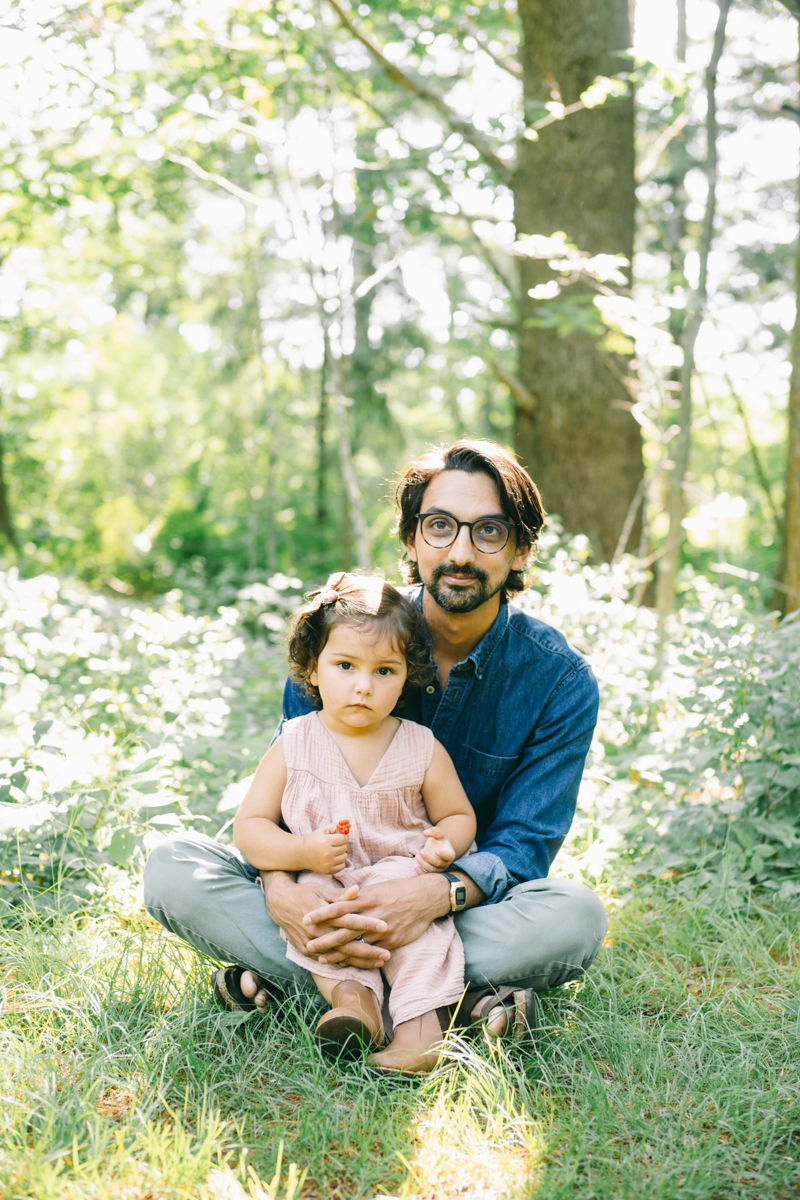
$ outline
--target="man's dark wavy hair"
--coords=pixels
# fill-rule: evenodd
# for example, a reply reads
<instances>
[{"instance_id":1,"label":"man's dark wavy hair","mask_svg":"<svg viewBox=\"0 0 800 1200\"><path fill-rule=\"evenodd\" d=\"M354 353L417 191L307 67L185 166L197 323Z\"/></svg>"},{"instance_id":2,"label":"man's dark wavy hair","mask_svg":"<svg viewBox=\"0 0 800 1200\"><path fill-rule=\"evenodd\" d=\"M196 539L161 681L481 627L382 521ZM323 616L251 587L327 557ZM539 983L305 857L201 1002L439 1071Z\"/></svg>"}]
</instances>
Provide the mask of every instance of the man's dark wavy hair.
<instances>
[{"instance_id":1,"label":"man's dark wavy hair","mask_svg":"<svg viewBox=\"0 0 800 1200\"><path fill-rule=\"evenodd\" d=\"M417 513L421 512L425 491L432 480L443 471L454 470L488 475L496 484L505 516L514 523L518 547L528 547L531 554L544 523L545 511L538 489L527 472L510 452L489 440L464 440L427 452L410 463L398 478L395 496L397 511L396 533L403 547L414 537L417 523ZM505 603L508 592L521 592L527 585L524 569L510 572L503 589L502 598ZM407 584L421 583L417 564L405 557L400 561L400 567Z\"/></svg>"},{"instance_id":2,"label":"man's dark wavy hair","mask_svg":"<svg viewBox=\"0 0 800 1200\"><path fill-rule=\"evenodd\" d=\"M333 627L342 624L353 625L375 637L387 634L394 647L404 655L408 670L405 687L421 687L430 683L434 674L431 656L431 646L426 624L417 605L383 579L340 572L331 576L324 587L307 596L308 603L293 616L289 629L289 674L297 682L303 684L308 695L319 703L319 689L309 681Z\"/></svg>"}]
</instances>

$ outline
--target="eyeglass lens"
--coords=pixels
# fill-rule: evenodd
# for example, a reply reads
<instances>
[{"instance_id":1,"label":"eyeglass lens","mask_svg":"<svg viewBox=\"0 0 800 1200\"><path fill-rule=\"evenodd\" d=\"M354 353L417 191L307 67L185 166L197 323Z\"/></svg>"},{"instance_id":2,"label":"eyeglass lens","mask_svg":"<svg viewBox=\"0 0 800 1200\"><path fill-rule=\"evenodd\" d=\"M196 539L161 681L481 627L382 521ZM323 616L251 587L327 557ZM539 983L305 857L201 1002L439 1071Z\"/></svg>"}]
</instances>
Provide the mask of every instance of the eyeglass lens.
<instances>
[{"instance_id":1,"label":"eyeglass lens","mask_svg":"<svg viewBox=\"0 0 800 1200\"><path fill-rule=\"evenodd\" d=\"M424 540L434 548L445 548L455 541L458 534L458 522L453 518L445 514L429 514L422 519L421 530ZM503 548L508 541L509 531L505 526L494 520L487 518L474 523L471 528L471 539L476 548L487 553L495 553Z\"/></svg>"}]
</instances>

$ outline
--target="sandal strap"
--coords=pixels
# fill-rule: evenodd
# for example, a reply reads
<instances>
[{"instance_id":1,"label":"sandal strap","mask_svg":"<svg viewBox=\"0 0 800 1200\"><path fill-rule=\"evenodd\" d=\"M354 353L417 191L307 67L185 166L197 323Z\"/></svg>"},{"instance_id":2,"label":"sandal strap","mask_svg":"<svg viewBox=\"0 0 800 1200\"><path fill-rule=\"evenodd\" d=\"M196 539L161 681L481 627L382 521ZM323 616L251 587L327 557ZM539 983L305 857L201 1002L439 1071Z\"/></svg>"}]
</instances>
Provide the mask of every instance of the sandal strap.
<instances>
[{"instance_id":1,"label":"sandal strap","mask_svg":"<svg viewBox=\"0 0 800 1200\"><path fill-rule=\"evenodd\" d=\"M212 976L212 983L214 994L218 1002L229 1011L237 1011L250 1012L255 1010L262 1011L251 998L245 996L241 989L240 982L244 971L250 969L240 966L231 966L218 969ZM269 1000L270 990L267 982L251 970L257 981L257 990L266 990Z\"/></svg>"}]
</instances>

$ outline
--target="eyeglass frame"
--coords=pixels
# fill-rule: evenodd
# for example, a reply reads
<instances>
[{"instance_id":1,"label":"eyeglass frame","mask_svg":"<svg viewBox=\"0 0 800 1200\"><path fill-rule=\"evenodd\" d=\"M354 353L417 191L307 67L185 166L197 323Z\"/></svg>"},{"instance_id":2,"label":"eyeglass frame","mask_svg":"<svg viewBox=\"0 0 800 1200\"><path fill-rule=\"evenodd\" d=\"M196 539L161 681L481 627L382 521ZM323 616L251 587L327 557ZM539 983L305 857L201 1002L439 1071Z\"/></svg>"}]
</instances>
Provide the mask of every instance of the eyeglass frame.
<instances>
[{"instance_id":1,"label":"eyeglass frame","mask_svg":"<svg viewBox=\"0 0 800 1200\"><path fill-rule=\"evenodd\" d=\"M444 510L431 510L427 512L418 512L415 517L419 522L420 534L427 545L434 549L447 549L457 541L461 528L465 526L469 528L471 544L480 554L494 554L499 553L507 547L512 531L516 532L516 524L503 519L492 516L483 516L472 522L460 521L452 514ZM456 522L457 528L453 539L448 543L438 546L434 546L425 538L422 528L422 522L424 518L437 515L447 517ZM473 535L473 526L484 521L492 521L505 527L507 532L507 538L503 545L496 550L492 551L483 550L475 542Z\"/></svg>"}]
</instances>

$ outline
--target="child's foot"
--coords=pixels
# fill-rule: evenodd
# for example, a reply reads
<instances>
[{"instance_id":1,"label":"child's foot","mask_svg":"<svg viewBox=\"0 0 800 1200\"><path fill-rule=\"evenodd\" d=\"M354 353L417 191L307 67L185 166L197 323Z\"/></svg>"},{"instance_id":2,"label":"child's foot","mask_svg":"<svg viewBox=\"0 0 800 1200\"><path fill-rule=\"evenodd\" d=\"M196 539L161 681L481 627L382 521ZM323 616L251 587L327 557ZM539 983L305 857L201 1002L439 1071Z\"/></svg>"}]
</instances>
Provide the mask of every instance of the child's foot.
<instances>
[{"instance_id":1,"label":"child's foot","mask_svg":"<svg viewBox=\"0 0 800 1200\"><path fill-rule=\"evenodd\" d=\"M387 1048L369 1056L368 1063L375 1069L386 1072L397 1072L405 1074L425 1074L433 1070L439 1059L439 1048L444 1037L436 1011L429 1011L421 1016L398 1025L395 1029L394 1038Z\"/></svg>"},{"instance_id":2,"label":"child's foot","mask_svg":"<svg viewBox=\"0 0 800 1200\"><path fill-rule=\"evenodd\" d=\"M317 1023L316 1034L324 1049L336 1054L346 1047L354 1049L364 1045L382 1045L385 1036L381 1016L374 993L359 983L345 980L333 987L330 999L333 1008Z\"/></svg>"}]
</instances>

